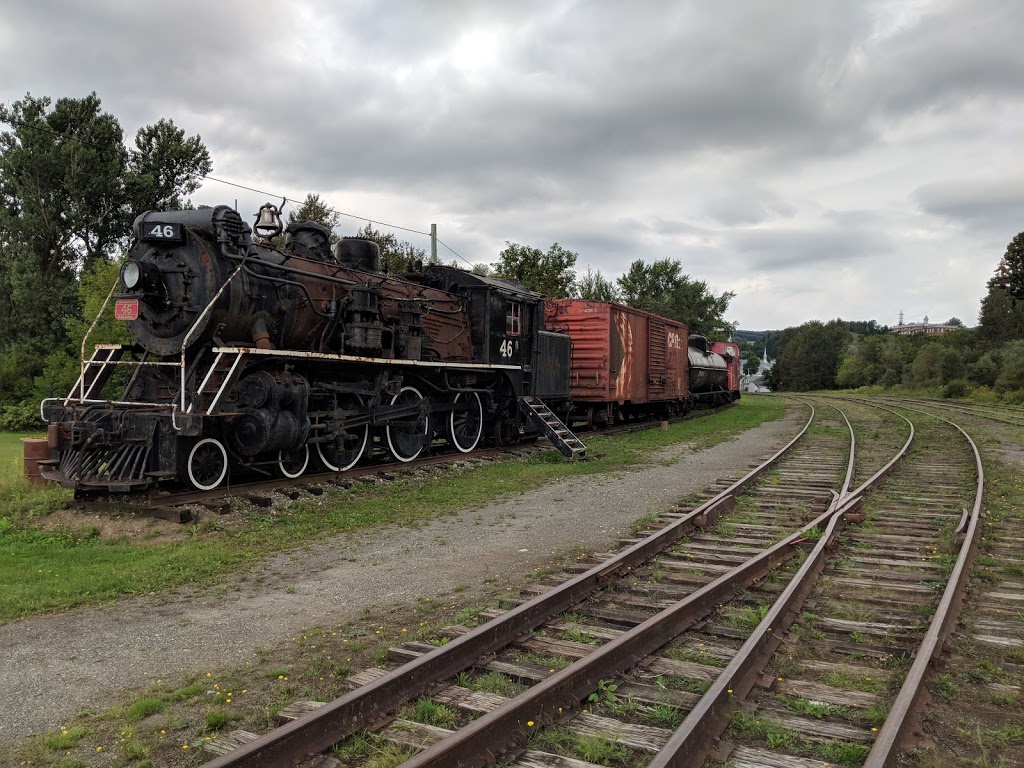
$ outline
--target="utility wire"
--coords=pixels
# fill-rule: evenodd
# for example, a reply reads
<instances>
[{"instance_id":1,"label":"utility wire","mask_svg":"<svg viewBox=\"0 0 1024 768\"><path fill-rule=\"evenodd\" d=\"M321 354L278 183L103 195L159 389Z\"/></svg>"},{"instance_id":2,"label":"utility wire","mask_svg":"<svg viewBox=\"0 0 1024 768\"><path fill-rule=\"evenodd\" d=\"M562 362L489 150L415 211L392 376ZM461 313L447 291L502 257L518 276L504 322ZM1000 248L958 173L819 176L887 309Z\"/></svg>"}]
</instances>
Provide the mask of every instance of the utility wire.
<instances>
[{"instance_id":1,"label":"utility wire","mask_svg":"<svg viewBox=\"0 0 1024 768\"><path fill-rule=\"evenodd\" d=\"M2 117L0 122L6 123L14 127L24 127L46 133L62 139L72 139L83 147L90 147L99 151L114 151L125 148L122 144L116 148L84 140L77 136L61 133L46 126L38 125L9 117ZM186 172L187 176L214 182L273 198L281 198L283 208L285 204L291 203L297 210L296 201L279 194L251 187L206 174L194 172ZM365 221L369 224L378 224L390 228L430 237L430 233L342 211L329 206L327 210L338 215L361 221ZM475 265L438 238L437 242L471 267Z\"/></svg>"}]
</instances>

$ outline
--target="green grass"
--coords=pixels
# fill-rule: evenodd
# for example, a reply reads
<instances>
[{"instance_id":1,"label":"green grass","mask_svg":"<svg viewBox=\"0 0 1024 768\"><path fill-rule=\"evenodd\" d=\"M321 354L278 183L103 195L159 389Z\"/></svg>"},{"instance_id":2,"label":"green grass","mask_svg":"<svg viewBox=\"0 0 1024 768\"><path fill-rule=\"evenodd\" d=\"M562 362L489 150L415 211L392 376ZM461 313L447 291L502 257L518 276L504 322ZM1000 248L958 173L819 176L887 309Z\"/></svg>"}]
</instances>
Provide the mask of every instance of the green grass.
<instances>
[{"instance_id":1,"label":"green grass","mask_svg":"<svg viewBox=\"0 0 1024 768\"><path fill-rule=\"evenodd\" d=\"M165 709L165 705L164 701L156 697L143 697L135 700L125 709L125 719L129 722L138 722L151 715L161 712Z\"/></svg>"},{"instance_id":2,"label":"green grass","mask_svg":"<svg viewBox=\"0 0 1024 768\"><path fill-rule=\"evenodd\" d=\"M61 505L71 497L71 492L54 484L36 485L30 484L24 476L23 447L22 438L45 436L37 434L0 432L0 501L0 518L7 516L23 517L43 514Z\"/></svg>"},{"instance_id":3,"label":"green grass","mask_svg":"<svg viewBox=\"0 0 1024 768\"><path fill-rule=\"evenodd\" d=\"M339 533L358 531L386 524L411 525L542 486L550 481L626 469L649 463L652 452L679 442L706 448L785 413L785 403L769 398L750 398L723 412L674 424L667 431L651 430L625 435L588 437L590 455L603 454L586 462L566 463L551 449L521 460L479 466L437 479L399 480L382 486L358 484L347 491L331 491L316 500L293 503L273 516L252 514L240 531L212 531L174 543L152 543L100 537L94 527L73 531L47 531L37 528L40 507L51 509L68 496L62 488L29 486L14 470L14 457L20 457L20 435L0 434L0 457L7 456L7 469L0 474L0 583L6 585L0 598L0 620L112 601L122 596L148 593L183 585L203 587L246 569L266 556Z\"/></svg>"}]
</instances>

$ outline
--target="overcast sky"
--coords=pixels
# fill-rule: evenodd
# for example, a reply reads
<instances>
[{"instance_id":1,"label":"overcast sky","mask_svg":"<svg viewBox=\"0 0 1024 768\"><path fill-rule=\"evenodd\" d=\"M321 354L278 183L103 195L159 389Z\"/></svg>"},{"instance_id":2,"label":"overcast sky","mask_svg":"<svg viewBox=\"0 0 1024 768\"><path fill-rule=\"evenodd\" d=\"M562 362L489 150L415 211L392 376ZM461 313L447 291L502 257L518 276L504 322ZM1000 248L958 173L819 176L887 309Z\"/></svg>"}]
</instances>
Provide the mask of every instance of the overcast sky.
<instances>
[{"instance_id":1,"label":"overcast sky","mask_svg":"<svg viewBox=\"0 0 1024 768\"><path fill-rule=\"evenodd\" d=\"M25 95L81 97L94 90L131 136L141 126L167 116L210 147L214 176L297 200L314 191L346 214L341 233L350 235L368 219L426 231L436 222L441 239L470 262L495 262L505 240L546 248L555 241L579 254L578 271L591 267L614 279L635 259L676 258L690 275L736 294L728 317L746 329L782 328L812 319L873 319L893 326L902 308L908 321L959 319L973 326L985 287L1008 243L1024 226L1024 8L1022 0L916 1L817 0L762 2L545 1L297 2L8 1L0 15L0 99L8 103ZM237 204L247 216L268 198L208 180L192 200L198 204ZM400 237L428 249L426 237L398 231Z\"/></svg>"}]
</instances>

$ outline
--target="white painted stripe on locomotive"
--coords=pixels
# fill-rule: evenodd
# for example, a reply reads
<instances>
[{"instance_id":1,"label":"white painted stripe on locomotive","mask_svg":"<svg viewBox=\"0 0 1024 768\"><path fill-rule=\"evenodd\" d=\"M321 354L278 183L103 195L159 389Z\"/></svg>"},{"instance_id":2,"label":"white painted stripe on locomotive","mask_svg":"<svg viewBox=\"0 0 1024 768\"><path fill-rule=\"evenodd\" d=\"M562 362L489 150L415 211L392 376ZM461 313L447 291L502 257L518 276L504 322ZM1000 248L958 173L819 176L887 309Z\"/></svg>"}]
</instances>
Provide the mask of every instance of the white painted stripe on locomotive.
<instances>
[{"instance_id":1,"label":"white painted stripe on locomotive","mask_svg":"<svg viewBox=\"0 0 1024 768\"><path fill-rule=\"evenodd\" d=\"M510 365L492 365L477 363L448 363L425 361L356 356L306 351L263 349L247 347L215 347L212 351L216 353L223 353L234 352L240 354L247 354L329 360L342 362L369 363L391 366L461 369L490 370L522 370L522 366Z\"/></svg>"}]
</instances>

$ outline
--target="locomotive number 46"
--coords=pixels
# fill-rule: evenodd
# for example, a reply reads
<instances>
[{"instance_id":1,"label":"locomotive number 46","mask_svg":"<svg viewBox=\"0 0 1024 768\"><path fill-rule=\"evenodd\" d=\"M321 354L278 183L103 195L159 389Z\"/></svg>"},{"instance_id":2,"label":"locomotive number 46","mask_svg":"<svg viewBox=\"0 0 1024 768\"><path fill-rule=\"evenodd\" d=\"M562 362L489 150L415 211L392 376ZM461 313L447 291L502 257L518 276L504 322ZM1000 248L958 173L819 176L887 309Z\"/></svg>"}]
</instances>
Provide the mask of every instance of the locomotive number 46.
<instances>
[{"instance_id":1,"label":"locomotive number 46","mask_svg":"<svg viewBox=\"0 0 1024 768\"><path fill-rule=\"evenodd\" d=\"M177 223L147 222L143 228L143 235L142 239L148 241L184 241L184 234L182 225Z\"/></svg>"},{"instance_id":2,"label":"locomotive number 46","mask_svg":"<svg viewBox=\"0 0 1024 768\"><path fill-rule=\"evenodd\" d=\"M514 344L513 340L509 339L502 342L499 348L500 355L504 357L511 358L513 354L514 348Z\"/></svg>"}]
</instances>

